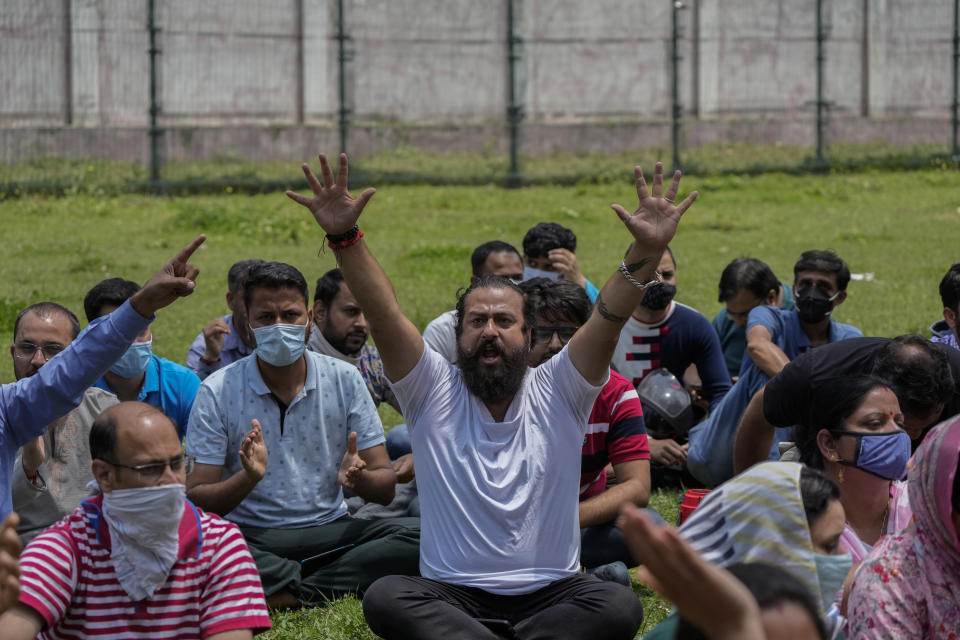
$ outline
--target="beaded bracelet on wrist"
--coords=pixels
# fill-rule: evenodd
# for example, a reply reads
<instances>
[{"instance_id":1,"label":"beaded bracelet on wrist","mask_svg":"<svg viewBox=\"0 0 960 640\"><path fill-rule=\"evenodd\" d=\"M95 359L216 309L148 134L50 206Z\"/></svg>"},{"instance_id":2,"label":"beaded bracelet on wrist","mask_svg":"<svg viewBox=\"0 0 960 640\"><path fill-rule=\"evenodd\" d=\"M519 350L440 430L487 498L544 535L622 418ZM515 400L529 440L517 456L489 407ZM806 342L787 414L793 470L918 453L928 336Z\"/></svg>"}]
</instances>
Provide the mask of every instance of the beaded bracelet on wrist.
<instances>
[{"instance_id":1,"label":"beaded bracelet on wrist","mask_svg":"<svg viewBox=\"0 0 960 640\"><path fill-rule=\"evenodd\" d=\"M339 234L326 234L327 246L334 250L342 250L355 244L363 237L363 233L356 224L351 229L346 232Z\"/></svg>"}]
</instances>

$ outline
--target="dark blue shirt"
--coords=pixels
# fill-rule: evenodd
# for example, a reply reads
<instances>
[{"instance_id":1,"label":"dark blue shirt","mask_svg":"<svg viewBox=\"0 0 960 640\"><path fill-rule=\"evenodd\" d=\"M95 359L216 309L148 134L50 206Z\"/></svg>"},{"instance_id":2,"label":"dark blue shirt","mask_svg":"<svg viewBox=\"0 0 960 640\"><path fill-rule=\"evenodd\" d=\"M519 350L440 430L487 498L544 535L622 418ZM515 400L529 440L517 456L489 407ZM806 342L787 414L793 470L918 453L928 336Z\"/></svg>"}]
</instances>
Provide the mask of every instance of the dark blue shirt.
<instances>
[{"instance_id":1,"label":"dark blue shirt","mask_svg":"<svg viewBox=\"0 0 960 640\"><path fill-rule=\"evenodd\" d=\"M658 368L666 368L681 381L686 370L691 364L695 364L702 383L702 395L713 407L723 398L731 386L718 337L710 323L703 315L688 306L674 302L662 321L654 325L644 324L632 316L623 327L612 361L612 368L625 377L635 386L651 371Z\"/></svg>"}]
</instances>

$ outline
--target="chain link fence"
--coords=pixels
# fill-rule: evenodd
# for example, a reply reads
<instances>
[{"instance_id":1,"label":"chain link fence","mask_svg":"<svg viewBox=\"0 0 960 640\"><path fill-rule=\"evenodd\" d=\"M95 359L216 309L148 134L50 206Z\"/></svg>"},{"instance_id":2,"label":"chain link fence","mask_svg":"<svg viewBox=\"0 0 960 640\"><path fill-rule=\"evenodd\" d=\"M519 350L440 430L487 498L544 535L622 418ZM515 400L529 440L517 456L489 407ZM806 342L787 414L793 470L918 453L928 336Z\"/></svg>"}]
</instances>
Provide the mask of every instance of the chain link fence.
<instances>
[{"instance_id":1,"label":"chain link fence","mask_svg":"<svg viewBox=\"0 0 960 640\"><path fill-rule=\"evenodd\" d=\"M319 152L347 151L355 161L354 181L524 184L611 178L636 161L662 158L701 172L807 171L881 164L896 166L957 165L958 0L933 3L926 0L677 0L310 0L5 0L0 9L0 184L5 195L34 190L63 190L94 182L106 189L259 190L298 185L297 164Z\"/></svg>"}]
</instances>

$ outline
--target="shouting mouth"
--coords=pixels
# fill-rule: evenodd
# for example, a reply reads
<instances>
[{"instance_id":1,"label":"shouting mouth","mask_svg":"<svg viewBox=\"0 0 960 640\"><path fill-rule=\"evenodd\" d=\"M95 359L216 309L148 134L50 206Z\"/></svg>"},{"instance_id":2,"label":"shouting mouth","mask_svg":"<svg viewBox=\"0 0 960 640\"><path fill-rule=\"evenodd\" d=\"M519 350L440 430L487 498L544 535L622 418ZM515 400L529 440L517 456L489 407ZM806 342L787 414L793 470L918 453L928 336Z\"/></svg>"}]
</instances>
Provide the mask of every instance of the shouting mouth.
<instances>
[{"instance_id":1,"label":"shouting mouth","mask_svg":"<svg viewBox=\"0 0 960 640\"><path fill-rule=\"evenodd\" d=\"M478 352L480 362L486 365L494 365L500 362L502 354L502 350L496 342L491 341L480 345Z\"/></svg>"}]
</instances>

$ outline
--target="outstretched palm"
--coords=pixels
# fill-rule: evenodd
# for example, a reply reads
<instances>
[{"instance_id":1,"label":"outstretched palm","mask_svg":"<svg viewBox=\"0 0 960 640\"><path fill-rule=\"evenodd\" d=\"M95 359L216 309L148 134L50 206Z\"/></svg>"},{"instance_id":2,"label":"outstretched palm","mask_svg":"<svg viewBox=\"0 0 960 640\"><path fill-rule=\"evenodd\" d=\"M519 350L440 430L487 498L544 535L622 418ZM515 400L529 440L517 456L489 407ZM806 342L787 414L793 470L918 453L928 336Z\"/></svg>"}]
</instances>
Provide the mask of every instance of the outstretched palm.
<instances>
[{"instance_id":1,"label":"outstretched palm","mask_svg":"<svg viewBox=\"0 0 960 640\"><path fill-rule=\"evenodd\" d=\"M675 235L680 218L698 196L697 191L693 192L679 204L673 204L678 191L681 174L679 170L675 172L671 183L665 194L663 190L663 165L658 162L655 168L652 190L649 190L640 167L635 167L636 186L639 202L636 210L632 215L620 205L612 205L613 210L617 213L639 245L661 253Z\"/></svg>"},{"instance_id":2,"label":"outstretched palm","mask_svg":"<svg viewBox=\"0 0 960 640\"><path fill-rule=\"evenodd\" d=\"M348 192L348 163L346 154L340 154L339 161L338 174L335 179L325 154L319 154L323 181L322 185L306 163L301 166L314 195L312 198L304 196L288 190L285 195L309 209L318 223L328 235L340 234L350 230L356 223L365 206L376 191L371 187L362 192L358 198L353 198Z\"/></svg>"}]
</instances>

